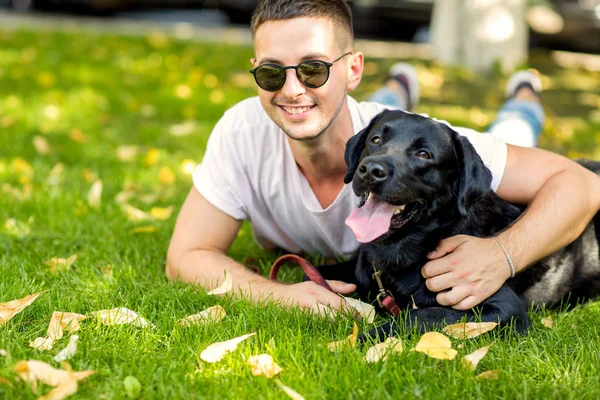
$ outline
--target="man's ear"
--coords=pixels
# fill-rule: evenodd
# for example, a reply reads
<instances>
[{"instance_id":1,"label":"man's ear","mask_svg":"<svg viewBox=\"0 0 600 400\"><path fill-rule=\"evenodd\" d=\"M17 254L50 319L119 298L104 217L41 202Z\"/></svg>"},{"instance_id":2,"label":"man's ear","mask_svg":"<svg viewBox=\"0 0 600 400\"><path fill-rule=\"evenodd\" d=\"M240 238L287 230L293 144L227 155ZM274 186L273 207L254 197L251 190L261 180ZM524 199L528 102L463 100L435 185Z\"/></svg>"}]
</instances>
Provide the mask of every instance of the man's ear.
<instances>
[{"instance_id":1,"label":"man's ear","mask_svg":"<svg viewBox=\"0 0 600 400\"><path fill-rule=\"evenodd\" d=\"M351 59L348 66L348 80L347 89L349 92L355 89L361 81L364 67L364 56L362 52L355 52L350 55Z\"/></svg>"},{"instance_id":2,"label":"man's ear","mask_svg":"<svg viewBox=\"0 0 600 400\"><path fill-rule=\"evenodd\" d=\"M462 216L466 216L470 207L483 198L491 189L492 174L484 164L472 145L467 138L448 128L451 130L452 140L456 155L459 169L455 188L457 196L457 206L459 211Z\"/></svg>"},{"instance_id":3,"label":"man's ear","mask_svg":"<svg viewBox=\"0 0 600 400\"><path fill-rule=\"evenodd\" d=\"M361 155L365 147L365 142L367 137L373 126L376 122L386 111L383 112L375 116L366 127L347 141L344 158L348 169L347 173L344 178L344 183L347 184L351 182L361 159Z\"/></svg>"}]
</instances>

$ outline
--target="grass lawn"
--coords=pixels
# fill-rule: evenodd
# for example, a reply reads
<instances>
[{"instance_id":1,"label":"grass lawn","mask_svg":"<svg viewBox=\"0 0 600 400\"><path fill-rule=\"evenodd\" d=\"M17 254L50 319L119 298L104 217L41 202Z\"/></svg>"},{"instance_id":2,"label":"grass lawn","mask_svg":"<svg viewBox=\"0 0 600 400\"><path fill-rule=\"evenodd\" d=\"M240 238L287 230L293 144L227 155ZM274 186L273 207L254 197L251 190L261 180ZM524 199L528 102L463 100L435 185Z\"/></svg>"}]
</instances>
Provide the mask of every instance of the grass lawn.
<instances>
[{"instance_id":1,"label":"grass lawn","mask_svg":"<svg viewBox=\"0 0 600 400\"><path fill-rule=\"evenodd\" d=\"M309 399L442 398L600 398L600 301L568 311L531 311L533 325L528 337L512 335L501 341L497 331L471 340L452 340L459 353L454 361L440 361L411 350L419 337L402 337L405 351L377 364L363 363L364 348L331 354L324 345L350 335L353 320L339 317L334 321L274 307L210 296L200 289L168 282L164 275L165 255L177 212L191 186L189 167L200 161L212 127L227 107L257 92L248 70L251 48L173 40L158 33L139 38L67 33L0 32L0 303L44 291L34 303L0 328L0 350L0 399L38 398L27 385L17 379L12 367L20 360L37 359L59 366L51 359L69 340L63 337L51 351L37 351L27 344L36 337L44 336L53 310L82 313L123 306L133 310L157 326L153 329L124 326L104 326L92 319L82 322L78 352L70 361L74 370L95 370L99 372L82 382L74 398L91 399L127 398L123 383L125 377L133 375L141 382L141 398L287 398L272 380L253 376L245 360L252 354L270 353L284 369L279 379ZM542 146L572 156L600 157L600 73L558 66L546 54L535 54L530 63L544 75L544 100L548 116ZM423 98L418 110L457 124L482 130L489 124L502 101L503 74L480 76L461 69L443 69L430 61L413 60L421 73ZM230 253L242 262L259 264L264 272L279 253L263 251L253 243L250 226L245 224ZM209 344L251 332L257 333L219 363L209 364L199 360L200 352ZM367 62L365 79L354 96L362 100L381 82L388 66L399 59L378 59ZM219 325L180 327L176 320L217 304L225 308L228 314ZM492 342L496 342L473 373L462 367L459 358ZM122 209L123 195L130 206L168 218L133 221ZM77 259L70 268L53 273L45 262L54 257L66 258L76 253ZM101 206L93 207L87 200L91 186L100 179L103 185ZM473 377L487 370L500 370L499 379L481 380ZM552 330L541 325L541 318L551 314L556 324ZM286 280L298 279L298 271L286 271ZM359 321L361 331L370 327Z\"/></svg>"}]
</instances>

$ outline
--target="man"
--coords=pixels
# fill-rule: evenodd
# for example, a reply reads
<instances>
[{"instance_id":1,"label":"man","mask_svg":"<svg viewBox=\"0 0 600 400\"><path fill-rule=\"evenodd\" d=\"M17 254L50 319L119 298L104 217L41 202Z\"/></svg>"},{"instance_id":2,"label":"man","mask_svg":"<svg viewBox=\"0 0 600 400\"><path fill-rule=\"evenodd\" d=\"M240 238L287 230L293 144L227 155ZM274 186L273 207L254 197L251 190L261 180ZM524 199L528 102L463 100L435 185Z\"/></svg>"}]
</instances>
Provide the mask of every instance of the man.
<instances>
[{"instance_id":1,"label":"man","mask_svg":"<svg viewBox=\"0 0 600 400\"><path fill-rule=\"evenodd\" d=\"M366 125L383 107L375 103L358 103L346 94L360 83L364 61L363 54L354 49L351 14L345 0L264 0L257 6L252 23L255 57L251 60L260 96L241 102L226 112L212 133L204 159L193 174L194 184L180 212L167 256L166 274L170 278L199 283L207 289L220 283L226 268L232 274L235 290L255 299L270 299L319 312L318 302L338 310L346 305L339 296L311 282L286 285L270 281L250 271L225 255L245 218L252 221L255 239L265 247L281 247L289 251L349 256L358 249L358 243L343 222L359 200L342 181L346 171L344 152L346 141ZM570 160L543 150L510 146L495 137L455 128L467 136L493 174L492 188L503 198L512 202L529 204L527 212L509 229L498 236L518 272L534 261L566 245L576 238L600 207L600 179ZM494 240L462 236L442 240L423 270L429 289L438 293L438 303L462 310L473 307L494 293L511 275L505 254ZM342 282L329 282L334 291L344 294L351 293L356 286Z\"/></svg>"}]
</instances>

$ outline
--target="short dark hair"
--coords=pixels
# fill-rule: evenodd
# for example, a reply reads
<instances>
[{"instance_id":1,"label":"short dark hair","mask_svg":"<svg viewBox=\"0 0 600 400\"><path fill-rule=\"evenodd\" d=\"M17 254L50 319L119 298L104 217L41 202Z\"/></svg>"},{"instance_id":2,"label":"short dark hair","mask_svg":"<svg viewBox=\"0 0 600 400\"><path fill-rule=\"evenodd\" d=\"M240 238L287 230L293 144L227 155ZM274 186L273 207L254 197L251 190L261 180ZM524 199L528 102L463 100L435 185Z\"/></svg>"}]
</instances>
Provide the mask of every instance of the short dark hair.
<instances>
[{"instance_id":1,"label":"short dark hair","mask_svg":"<svg viewBox=\"0 0 600 400\"><path fill-rule=\"evenodd\" d=\"M336 25L347 33L348 43L342 43L342 47L348 46L352 48L354 44L352 13L347 0L260 0L252 16L251 25L252 36L254 37L258 28L264 23L269 21L290 19L301 17L321 17L330 18Z\"/></svg>"}]
</instances>

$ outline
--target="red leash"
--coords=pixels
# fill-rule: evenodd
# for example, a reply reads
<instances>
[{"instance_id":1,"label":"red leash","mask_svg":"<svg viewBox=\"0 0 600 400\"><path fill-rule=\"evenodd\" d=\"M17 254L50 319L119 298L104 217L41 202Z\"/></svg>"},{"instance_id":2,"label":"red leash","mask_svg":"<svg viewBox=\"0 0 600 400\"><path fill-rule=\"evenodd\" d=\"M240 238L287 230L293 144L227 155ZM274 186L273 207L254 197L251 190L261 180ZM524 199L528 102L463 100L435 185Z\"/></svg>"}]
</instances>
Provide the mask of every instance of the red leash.
<instances>
[{"instance_id":1,"label":"red leash","mask_svg":"<svg viewBox=\"0 0 600 400\"><path fill-rule=\"evenodd\" d=\"M280 257L273 263L269 275L269 279L276 281L277 277L278 271L282 265L288 262L293 262L299 265L310 280L327 289L334 292L323 277L314 266L302 257L292 254L288 254ZM380 306L384 308L394 316L398 315L400 310L393 297L390 292L385 290L382 285L380 279L381 271L377 271L374 275L380 290L377 299Z\"/></svg>"}]
</instances>

